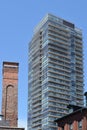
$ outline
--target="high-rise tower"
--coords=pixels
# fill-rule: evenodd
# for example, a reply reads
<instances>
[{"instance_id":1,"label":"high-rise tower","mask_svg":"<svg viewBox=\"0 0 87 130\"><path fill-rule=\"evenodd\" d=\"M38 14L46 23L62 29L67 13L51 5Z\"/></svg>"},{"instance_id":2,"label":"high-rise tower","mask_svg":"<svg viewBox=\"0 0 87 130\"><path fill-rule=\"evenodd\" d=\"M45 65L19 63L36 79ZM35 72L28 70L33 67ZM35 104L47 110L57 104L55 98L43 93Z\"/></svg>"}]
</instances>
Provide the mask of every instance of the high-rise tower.
<instances>
[{"instance_id":1,"label":"high-rise tower","mask_svg":"<svg viewBox=\"0 0 87 130\"><path fill-rule=\"evenodd\" d=\"M33 38L29 44L29 70L28 91L28 130L56 130L56 125L54 122L55 119L65 115L69 112L68 111L67 105L70 104L76 105L83 106L83 56L83 52L82 31L79 29L75 27L75 25L67 21L57 17L50 14L48 14L38 25L35 29Z\"/></svg>"},{"instance_id":2,"label":"high-rise tower","mask_svg":"<svg viewBox=\"0 0 87 130\"><path fill-rule=\"evenodd\" d=\"M17 127L18 115L18 68L19 64L14 62L3 62L3 84L2 99L2 113L5 119L5 120L9 121L10 126L15 127Z\"/></svg>"}]
</instances>

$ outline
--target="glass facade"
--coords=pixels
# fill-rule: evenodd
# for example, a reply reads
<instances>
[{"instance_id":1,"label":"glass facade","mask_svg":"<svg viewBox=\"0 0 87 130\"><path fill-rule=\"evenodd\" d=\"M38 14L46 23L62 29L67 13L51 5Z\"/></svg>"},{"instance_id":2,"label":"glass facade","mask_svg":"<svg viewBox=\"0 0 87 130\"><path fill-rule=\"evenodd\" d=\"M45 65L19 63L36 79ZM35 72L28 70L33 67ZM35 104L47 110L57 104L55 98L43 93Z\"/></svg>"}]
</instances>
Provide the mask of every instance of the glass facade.
<instances>
[{"instance_id":1,"label":"glass facade","mask_svg":"<svg viewBox=\"0 0 87 130\"><path fill-rule=\"evenodd\" d=\"M60 118L60 117L65 115L69 113L67 106L69 103L76 105L83 106L83 51L82 47L83 45L82 38L82 34L81 30L76 28L73 24L66 21L50 14L49 14L39 23L34 32L34 36L29 44L29 59L28 86L28 130L56 130L57 127L54 121L56 119Z\"/></svg>"}]
</instances>

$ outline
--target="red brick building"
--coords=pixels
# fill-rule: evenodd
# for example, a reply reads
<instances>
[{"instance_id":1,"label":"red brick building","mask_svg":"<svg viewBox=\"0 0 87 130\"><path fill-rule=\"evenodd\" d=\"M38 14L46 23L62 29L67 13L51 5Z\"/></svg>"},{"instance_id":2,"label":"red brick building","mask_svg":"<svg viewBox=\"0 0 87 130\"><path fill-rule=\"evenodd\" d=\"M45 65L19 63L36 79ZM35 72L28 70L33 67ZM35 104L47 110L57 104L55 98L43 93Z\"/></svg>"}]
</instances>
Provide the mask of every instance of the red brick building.
<instances>
[{"instance_id":1,"label":"red brick building","mask_svg":"<svg viewBox=\"0 0 87 130\"><path fill-rule=\"evenodd\" d=\"M55 120L56 123L57 121L58 126L58 130L87 130L87 108L85 107L86 108L82 108L78 109L75 111L59 119Z\"/></svg>"}]
</instances>

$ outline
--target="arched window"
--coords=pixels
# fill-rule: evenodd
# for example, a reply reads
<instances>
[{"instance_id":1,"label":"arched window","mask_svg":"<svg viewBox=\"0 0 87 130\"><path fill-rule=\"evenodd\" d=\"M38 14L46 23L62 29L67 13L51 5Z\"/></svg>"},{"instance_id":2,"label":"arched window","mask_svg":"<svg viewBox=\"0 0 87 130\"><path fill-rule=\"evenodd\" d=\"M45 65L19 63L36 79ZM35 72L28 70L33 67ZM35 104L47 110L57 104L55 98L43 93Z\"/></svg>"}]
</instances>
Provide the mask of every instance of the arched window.
<instances>
[{"instance_id":1,"label":"arched window","mask_svg":"<svg viewBox=\"0 0 87 130\"><path fill-rule=\"evenodd\" d=\"M14 86L12 85L8 85L6 88L6 113L10 113L13 112L14 108Z\"/></svg>"}]
</instances>

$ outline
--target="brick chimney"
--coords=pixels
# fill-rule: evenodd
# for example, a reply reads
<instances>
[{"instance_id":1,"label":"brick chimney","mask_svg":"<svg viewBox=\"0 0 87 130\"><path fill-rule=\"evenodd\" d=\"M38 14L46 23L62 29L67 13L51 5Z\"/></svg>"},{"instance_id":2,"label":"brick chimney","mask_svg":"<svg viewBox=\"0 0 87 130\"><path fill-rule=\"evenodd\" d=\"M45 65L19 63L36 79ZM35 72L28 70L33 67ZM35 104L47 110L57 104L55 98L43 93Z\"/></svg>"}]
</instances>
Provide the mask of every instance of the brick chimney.
<instances>
[{"instance_id":1,"label":"brick chimney","mask_svg":"<svg viewBox=\"0 0 87 130\"><path fill-rule=\"evenodd\" d=\"M14 62L3 62L3 85L2 90L3 88L2 95L2 113L4 117L5 120L9 121L9 125L12 127L17 127L18 123L18 68L19 64Z\"/></svg>"}]
</instances>

